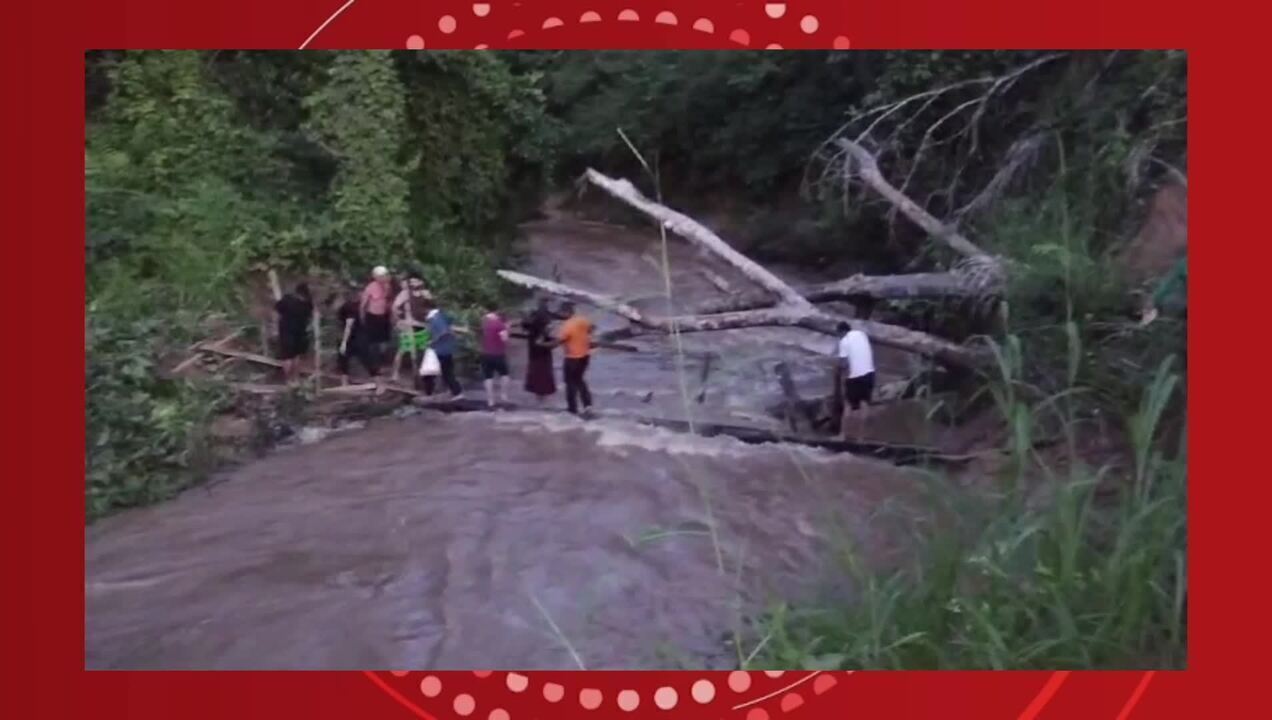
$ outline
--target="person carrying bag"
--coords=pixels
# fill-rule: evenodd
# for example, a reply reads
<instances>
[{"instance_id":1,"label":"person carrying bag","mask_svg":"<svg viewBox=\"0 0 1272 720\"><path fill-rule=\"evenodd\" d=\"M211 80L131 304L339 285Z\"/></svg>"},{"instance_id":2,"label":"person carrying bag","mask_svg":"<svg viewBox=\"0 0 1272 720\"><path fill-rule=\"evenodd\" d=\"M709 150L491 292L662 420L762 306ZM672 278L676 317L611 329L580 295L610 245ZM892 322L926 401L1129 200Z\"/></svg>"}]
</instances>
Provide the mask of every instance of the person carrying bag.
<instances>
[{"instance_id":1,"label":"person carrying bag","mask_svg":"<svg viewBox=\"0 0 1272 720\"><path fill-rule=\"evenodd\" d=\"M432 396L436 388L436 380L441 374L441 368L440 361L435 351L431 348L425 348L423 358L420 366L419 375L423 388L425 396Z\"/></svg>"}]
</instances>

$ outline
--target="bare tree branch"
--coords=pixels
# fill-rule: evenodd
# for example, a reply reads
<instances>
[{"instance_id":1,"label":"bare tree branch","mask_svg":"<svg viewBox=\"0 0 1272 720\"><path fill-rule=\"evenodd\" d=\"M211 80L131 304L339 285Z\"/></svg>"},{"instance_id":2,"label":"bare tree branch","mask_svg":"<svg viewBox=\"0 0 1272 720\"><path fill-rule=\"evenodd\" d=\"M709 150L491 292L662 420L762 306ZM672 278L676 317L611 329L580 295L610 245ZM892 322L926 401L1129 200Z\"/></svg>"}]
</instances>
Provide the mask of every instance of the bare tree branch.
<instances>
[{"instance_id":1,"label":"bare tree branch","mask_svg":"<svg viewBox=\"0 0 1272 720\"><path fill-rule=\"evenodd\" d=\"M886 180L880 171L875 157L859 144L842 138L838 144L853 156L857 175L868 185L900 210L906 216L930 235L943 242L954 251L967 257L988 258L986 253L952 227L937 219Z\"/></svg>"},{"instance_id":2,"label":"bare tree branch","mask_svg":"<svg viewBox=\"0 0 1272 720\"><path fill-rule=\"evenodd\" d=\"M790 286L763 267L735 250L713 232L691 218L645 197L633 184L626 180L610 178L592 169L588 169L585 175L587 180L616 198L657 220L669 230L718 256L737 269L749 279L778 297L782 304L794 308L811 309L811 304Z\"/></svg>"}]
</instances>

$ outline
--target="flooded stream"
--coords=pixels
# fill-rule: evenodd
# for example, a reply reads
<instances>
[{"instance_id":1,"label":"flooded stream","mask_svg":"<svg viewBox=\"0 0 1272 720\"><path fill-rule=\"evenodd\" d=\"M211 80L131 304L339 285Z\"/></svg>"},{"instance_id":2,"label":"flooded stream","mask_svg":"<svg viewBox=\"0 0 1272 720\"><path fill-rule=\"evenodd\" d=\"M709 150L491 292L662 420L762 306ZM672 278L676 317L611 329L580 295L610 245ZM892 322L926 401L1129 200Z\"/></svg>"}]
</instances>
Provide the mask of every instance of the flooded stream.
<instances>
[{"instance_id":1,"label":"flooded stream","mask_svg":"<svg viewBox=\"0 0 1272 720\"><path fill-rule=\"evenodd\" d=\"M89 668L276 669L415 668L729 668L739 661L730 639L748 617L779 601L827 591L843 573L833 566L834 550L850 545L876 558L892 549L868 521L894 502L914 495L920 476L880 462L785 445L746 445L727 437L699 438L603 416L588 423L558 412L522 411L418 415L378 420L313 444L282 449L157 506L129 511L96 522L86 530L86 663ZM824 392L831 339L796 329L751 329L683 336L683 360L668 337L646 336L630 341L643 352L599 351L588 375L600 409L626 414L755 424L774 423L763 411L780 397L772 366L785 360L808 393ZM665 282L653 262L661 253L655 234L559 218L525 226L525 272L621 297L652 312L666 312ZM700 272L706 261L684 243L672 240L673 293L682 307L720 292ZM882 379L905 372L898 358L877 350ZM623 327L623 320L586 310L601 330ZM714 360L705 388L700 386L700 365L708 352ZM525 350L513 348L513 371L518 380ZM685 367L686 393L704 397L686 402L676 370Z\"/></svg>"}]
</instances>

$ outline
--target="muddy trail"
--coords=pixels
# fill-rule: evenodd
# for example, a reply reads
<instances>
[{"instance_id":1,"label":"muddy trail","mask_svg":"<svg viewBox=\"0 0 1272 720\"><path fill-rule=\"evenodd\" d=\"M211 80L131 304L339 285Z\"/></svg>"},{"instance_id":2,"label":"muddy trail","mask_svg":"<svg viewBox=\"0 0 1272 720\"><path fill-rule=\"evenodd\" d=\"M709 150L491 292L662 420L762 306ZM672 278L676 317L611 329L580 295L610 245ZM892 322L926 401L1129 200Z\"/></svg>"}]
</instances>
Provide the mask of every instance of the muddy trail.
<instances>
[{"instance_id":1,"label":"muddy trail","mask_svg":"<svg viewBox=\"0 0 1272 720\"><path fill-rule=\"evenodd\" d=\"M853 591L833 562L835 550L850 546L875 563L903 551L905 533L887 531L890 513L917 507L924 475L883 462L784 444L745 444L728 437L699 437L605 416L587 422L553 411L445 414L424 410L410 416L380 419L315 443L280 449L165 503L104 518L86 529L86 663L89 668L278 669L417 668L730 668L739 664L733 637L752 633L746 622L777 601ZM781 398L772 367L787 362L798 386L813 394L824 391L832 339L799 330L774 328L685 335L680 351L664 336L631 340L642 352L597 352L588 377L605 413L779 427L767 409ZM523 227L523 270L665 312L668 301L655 234L555 216ZM675 305L691 304L721 291L703 270L742 283L675 240L669 248ZM876 359L883 382L910 372L909 360L880 348ZM622 320L589 311L601 331L623 327ZM524 364L524 348L511 350L515 380ZM704 386L698 367L712 357ZM518 390L513 399L521 406L532 405Z\"/></svg>"}]
</instances>

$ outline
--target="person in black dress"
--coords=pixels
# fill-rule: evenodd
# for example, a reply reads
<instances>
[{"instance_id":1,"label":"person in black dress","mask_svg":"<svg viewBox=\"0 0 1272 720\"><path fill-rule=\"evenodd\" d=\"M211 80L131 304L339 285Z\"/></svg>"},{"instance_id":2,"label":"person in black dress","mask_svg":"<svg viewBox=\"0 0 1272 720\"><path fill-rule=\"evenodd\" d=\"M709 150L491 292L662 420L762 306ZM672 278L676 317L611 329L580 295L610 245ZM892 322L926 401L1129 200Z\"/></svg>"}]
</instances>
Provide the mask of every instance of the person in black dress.
<instances>
[{"instance_id":1,"label":"person in black dress","mask_svg":"<svg viewBox=\"0 0 1272 720\"><path fill-rule=\"evenodd\" d=\"M293 292L283 295L276 303L275 308L278 315L279 345L280 350L279 358L283 363L284 379L290 381L296 373L299 358L309 351L309 326L314 308L309 288L306 283L299 283Z\"/></svg>"},{"instance_id":2,"label":"person in black dress","mask_svg":"<svg viewBox=\"0 0 1272 720\"><path fill-rule=\"evenodd\" d=\"M535 396L541 404L556 391L553 366L552 347L556 344L548 330L552 318L546 299L540 299L537 308L521 323L527 335L528 356L525 383L525 390Z\"/></svg>"}]
</instances>

